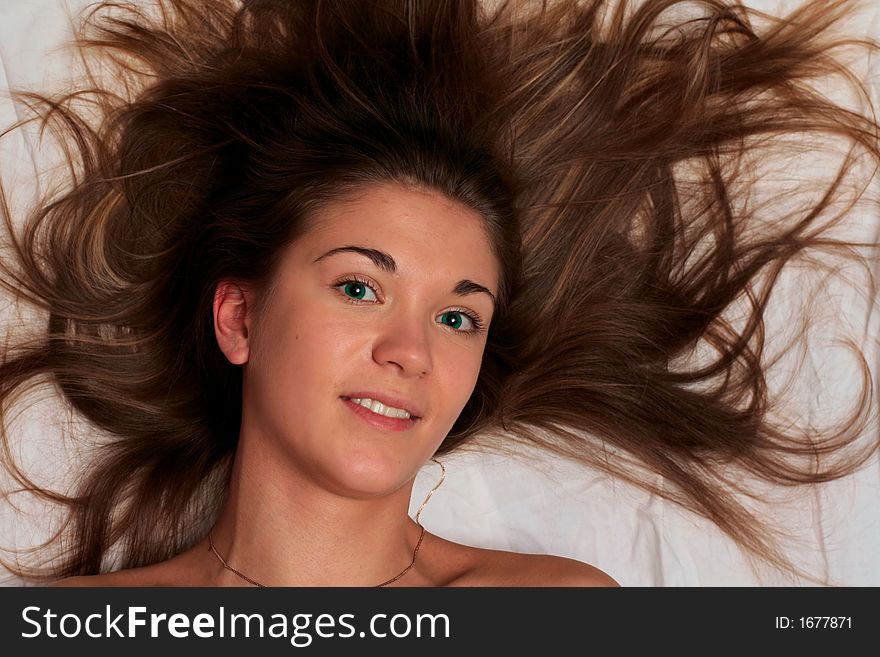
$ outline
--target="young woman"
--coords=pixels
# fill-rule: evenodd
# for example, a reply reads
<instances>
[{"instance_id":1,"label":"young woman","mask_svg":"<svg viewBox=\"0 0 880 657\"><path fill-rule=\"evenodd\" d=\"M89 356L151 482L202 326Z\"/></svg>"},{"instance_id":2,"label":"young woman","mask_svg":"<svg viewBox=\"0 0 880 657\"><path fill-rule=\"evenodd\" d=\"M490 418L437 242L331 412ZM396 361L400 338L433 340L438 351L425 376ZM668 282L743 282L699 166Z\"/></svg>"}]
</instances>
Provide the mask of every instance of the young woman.
<instances>
[{"instance_id":1,"label":"young woman","mask_svg":"<svg viewBox=\"0 0 880 657\"><path fill-rule=\"evenodd\" d=\"M228 499L208 537L177 557L149 567L61 582L67 584L190 585L367 585L399 583L408 586L569 584L586 585L614 583L607 575L575 560L472 549L429 534L407 516L413 480L420 467L437 451L474 389L501 286L502 266L485 219L468 205L424 184L375 181L347 190L309 213L306 232L280 253L270 290L257 290L245 280L219 282L213 303L214 331L219 349L232 365L241 366L243 386L242 418Z\"/></svg>"},{"instance_id":2,"label":"young woman","mask_svg":"<svg viewBox=\"0 0 880 657\"><path fill-rule=\"evenodd\" d=\"M71 510L66 548L51 569L16 568L20 574L66 585L362 585L367 586L614 585L613 577L575 560L472 548L428 533L406 515L415 475L428 460L495 431L510 441L529 441L634 482L708 516L755 555L795 570L728 487L737 468L770 481L814 482L849 472L877 448L842 452L865 423L870 397L840 431L784 430L771 421L760 359L761 312L779 267L797 255L841 246L827 237L853 161L845 159L821 195L772 225L759 225L748 203L749 162L788 133L834 133L877 162L877 124L812 92L811 78L840 71L828 33L848 3L812 3L786 21L757 29L740 5L706 1L695 17L668 12L675 2L558 2L530 7L454 2L208 2L165 0L152 7L106 5L89 15L83 42L117 67L89 91L37 106L73 146L71 186L27 218L20 238L9 223L13 260L2 265L6 287L49 312L47 329L37 342L11 352L0 368L2 401L36 375L48 372L72 407L107 435L74 496L53 496ZM737 331L722 312L742 298L753 301L751 318ZM689 367L680 363L703 340L717 348L717 359ZM835 457L816 467L791 458L818 451ZM52 496L32 484L8 457L7 468L30 490ZM122 562L107 569L108 550L122 545ZM672 484L658 491L644 465Z\"/></svg>"}]
</instances>

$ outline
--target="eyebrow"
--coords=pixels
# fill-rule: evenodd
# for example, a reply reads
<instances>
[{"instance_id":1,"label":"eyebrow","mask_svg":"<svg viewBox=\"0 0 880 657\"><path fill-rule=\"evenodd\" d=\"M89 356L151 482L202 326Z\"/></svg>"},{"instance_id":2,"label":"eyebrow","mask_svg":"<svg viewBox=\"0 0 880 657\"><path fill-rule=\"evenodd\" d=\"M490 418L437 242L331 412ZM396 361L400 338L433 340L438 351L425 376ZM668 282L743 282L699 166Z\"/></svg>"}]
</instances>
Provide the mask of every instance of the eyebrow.
<instances>
[{"instance_id":1,"label":"eyebrow","mask_svg":"<svg viewBox=\"0 0 880 657\"><path fill-rule=\"evenodd\" d=\"M349 245L335 248L325 253L316 259L313 264L332 255L345 252L352 252L361 255L370 259L376 267L392 274L396 273L397 269L396 263L392 256L382 251L365 247ZM496 301L495 295L484 286L468 279L460 280L451 291L458 296L464 296L477 293L486 293L492 300L494 305Z\"/></svg>"}]
</instances>

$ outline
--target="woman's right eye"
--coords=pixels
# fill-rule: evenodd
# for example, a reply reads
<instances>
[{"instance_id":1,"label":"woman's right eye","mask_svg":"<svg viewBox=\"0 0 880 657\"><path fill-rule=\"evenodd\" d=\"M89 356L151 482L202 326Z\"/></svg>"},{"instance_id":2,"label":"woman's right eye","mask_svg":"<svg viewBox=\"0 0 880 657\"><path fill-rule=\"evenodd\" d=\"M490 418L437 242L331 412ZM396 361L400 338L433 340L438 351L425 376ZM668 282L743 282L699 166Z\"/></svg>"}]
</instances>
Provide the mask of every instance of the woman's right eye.
<instances>
[{"instance_id":1,"label":"woman's right eye","mask_svg":"<svg viewBox=\"0 0 880 657\"><path fill-rule=\"evenodd\" d=\"M378 300L376 296L375 291L372 286L362 281L356 280L345 280L334 286L337 289L347 298L359 301L373 301ZM370 294L374 295L372 299L367 297Z\"/></svg>"}]
</instances>

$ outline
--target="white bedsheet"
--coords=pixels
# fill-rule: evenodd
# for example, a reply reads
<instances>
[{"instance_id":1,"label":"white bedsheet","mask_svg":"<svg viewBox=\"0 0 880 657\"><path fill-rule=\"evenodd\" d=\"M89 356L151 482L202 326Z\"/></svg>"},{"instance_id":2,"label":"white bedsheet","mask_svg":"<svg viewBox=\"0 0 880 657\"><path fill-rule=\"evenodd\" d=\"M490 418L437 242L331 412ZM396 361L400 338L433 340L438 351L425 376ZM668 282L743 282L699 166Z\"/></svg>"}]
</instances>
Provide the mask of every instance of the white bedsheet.
<instances>
[{"instance_id":1,"label":"white bedsheet","mask_svg":"<svg viewBox=\"0 0 880 657\"><path fill-rule=\"evenodd\" d=\"M420 516L428 530L450 539L478 546L569 556L599 566L624 585L656 586L785 584L800 583L771 572L759 581L748 567L741 551L712 524L659 498L591 470L537 453L524 453L521 458L465 453L443 458L448 478ZM773 515L798 538L789 551L800 566L843 585L880 585L880 464L876 457L856 474L823 486L781 492ZM70 34L72 19L84 0L0 0L0 87L47 88L69 76L68 54L58 48ZM829 409L828 394L842 394L857 372L853 362L828 346L816 344L798 374L801 385L792 409L806 417L820 417ZM47 479L69 455L54 443L52 418L61 407L48 396L9 427L24 460ZM870 342L878 337L878 312L870 312L847 287L831 287L822 314L834 320L822 324L822 338L842 328L864 338L864 351L877 376L878 353ZM0 142L0 171L17 204L26 204L34 195L33 174L43 156L32 130L10 136ZM25 504L20 514L5 506L0 509L0 543L24 546L47 534L46 512L40 505ZM865 2L861 12L846 27L853 34L880 37L880 3ZM853 216L848 229L861 239L880 239L880 216L866 203ZM767 324L784 329L791 301L803 293L799 278L785 279L785 293L778 296ZM419 474L413 491L412 514L436 480L440 470L431 463ZM4 128L16 120L17 112L4 93L0 95L0 123ZM798 2L752 0L747 4L776 13L793 8ZM863 61L861 74L876 88L879 79L877 62ZM9 585L19 583L13 578L0 576ZM871 192L877 197L876 181Z\"/></svg>"}]
</instances>

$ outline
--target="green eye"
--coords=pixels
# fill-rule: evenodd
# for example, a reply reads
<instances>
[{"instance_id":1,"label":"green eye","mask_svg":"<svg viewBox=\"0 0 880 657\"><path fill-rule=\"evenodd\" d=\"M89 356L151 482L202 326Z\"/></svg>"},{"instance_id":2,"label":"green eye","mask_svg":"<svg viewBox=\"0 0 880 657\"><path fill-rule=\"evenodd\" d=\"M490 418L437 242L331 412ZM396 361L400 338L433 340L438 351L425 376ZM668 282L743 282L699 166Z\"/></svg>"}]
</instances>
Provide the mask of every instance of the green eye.
<instances>
[{"instance_id":1,"label":"green eye","mask_svg":"<svg viewBox=\"0 0 880 657\"><path fill-rule=\"evenodd\" d=\"M357 283L347 283L344 287L346 294L354 298L361 299L365 296L366 292L366 287L361 284Z\"/></svg>"},{"instance_id":2,"label":"green eye","mask_svg":"<svg viewBox=\"0 0 880 657\"><path fill-rule=\"evenodd\" d=\"M454 329L461 330L463 321L469 322L475 324L471 318L459 311L450 311L440 315L442 323ZM472 326L471 328L466 328L463 330L468 331L472 330L476 327Z\"/></svg>"},{"instance_id":3,"label":"green eye","mask_svg":"<svg viewBox=\"0 0 880 657\"><path fill-rule=\"evenodd\" d=\"M371 300L375 299L375 293L370 286L359 281L346 281L336 286L339 289L347 296L356 300ZM368 294L373 294L373 299L368 299L366 298Z\"/></svg>"}]
</instances>

